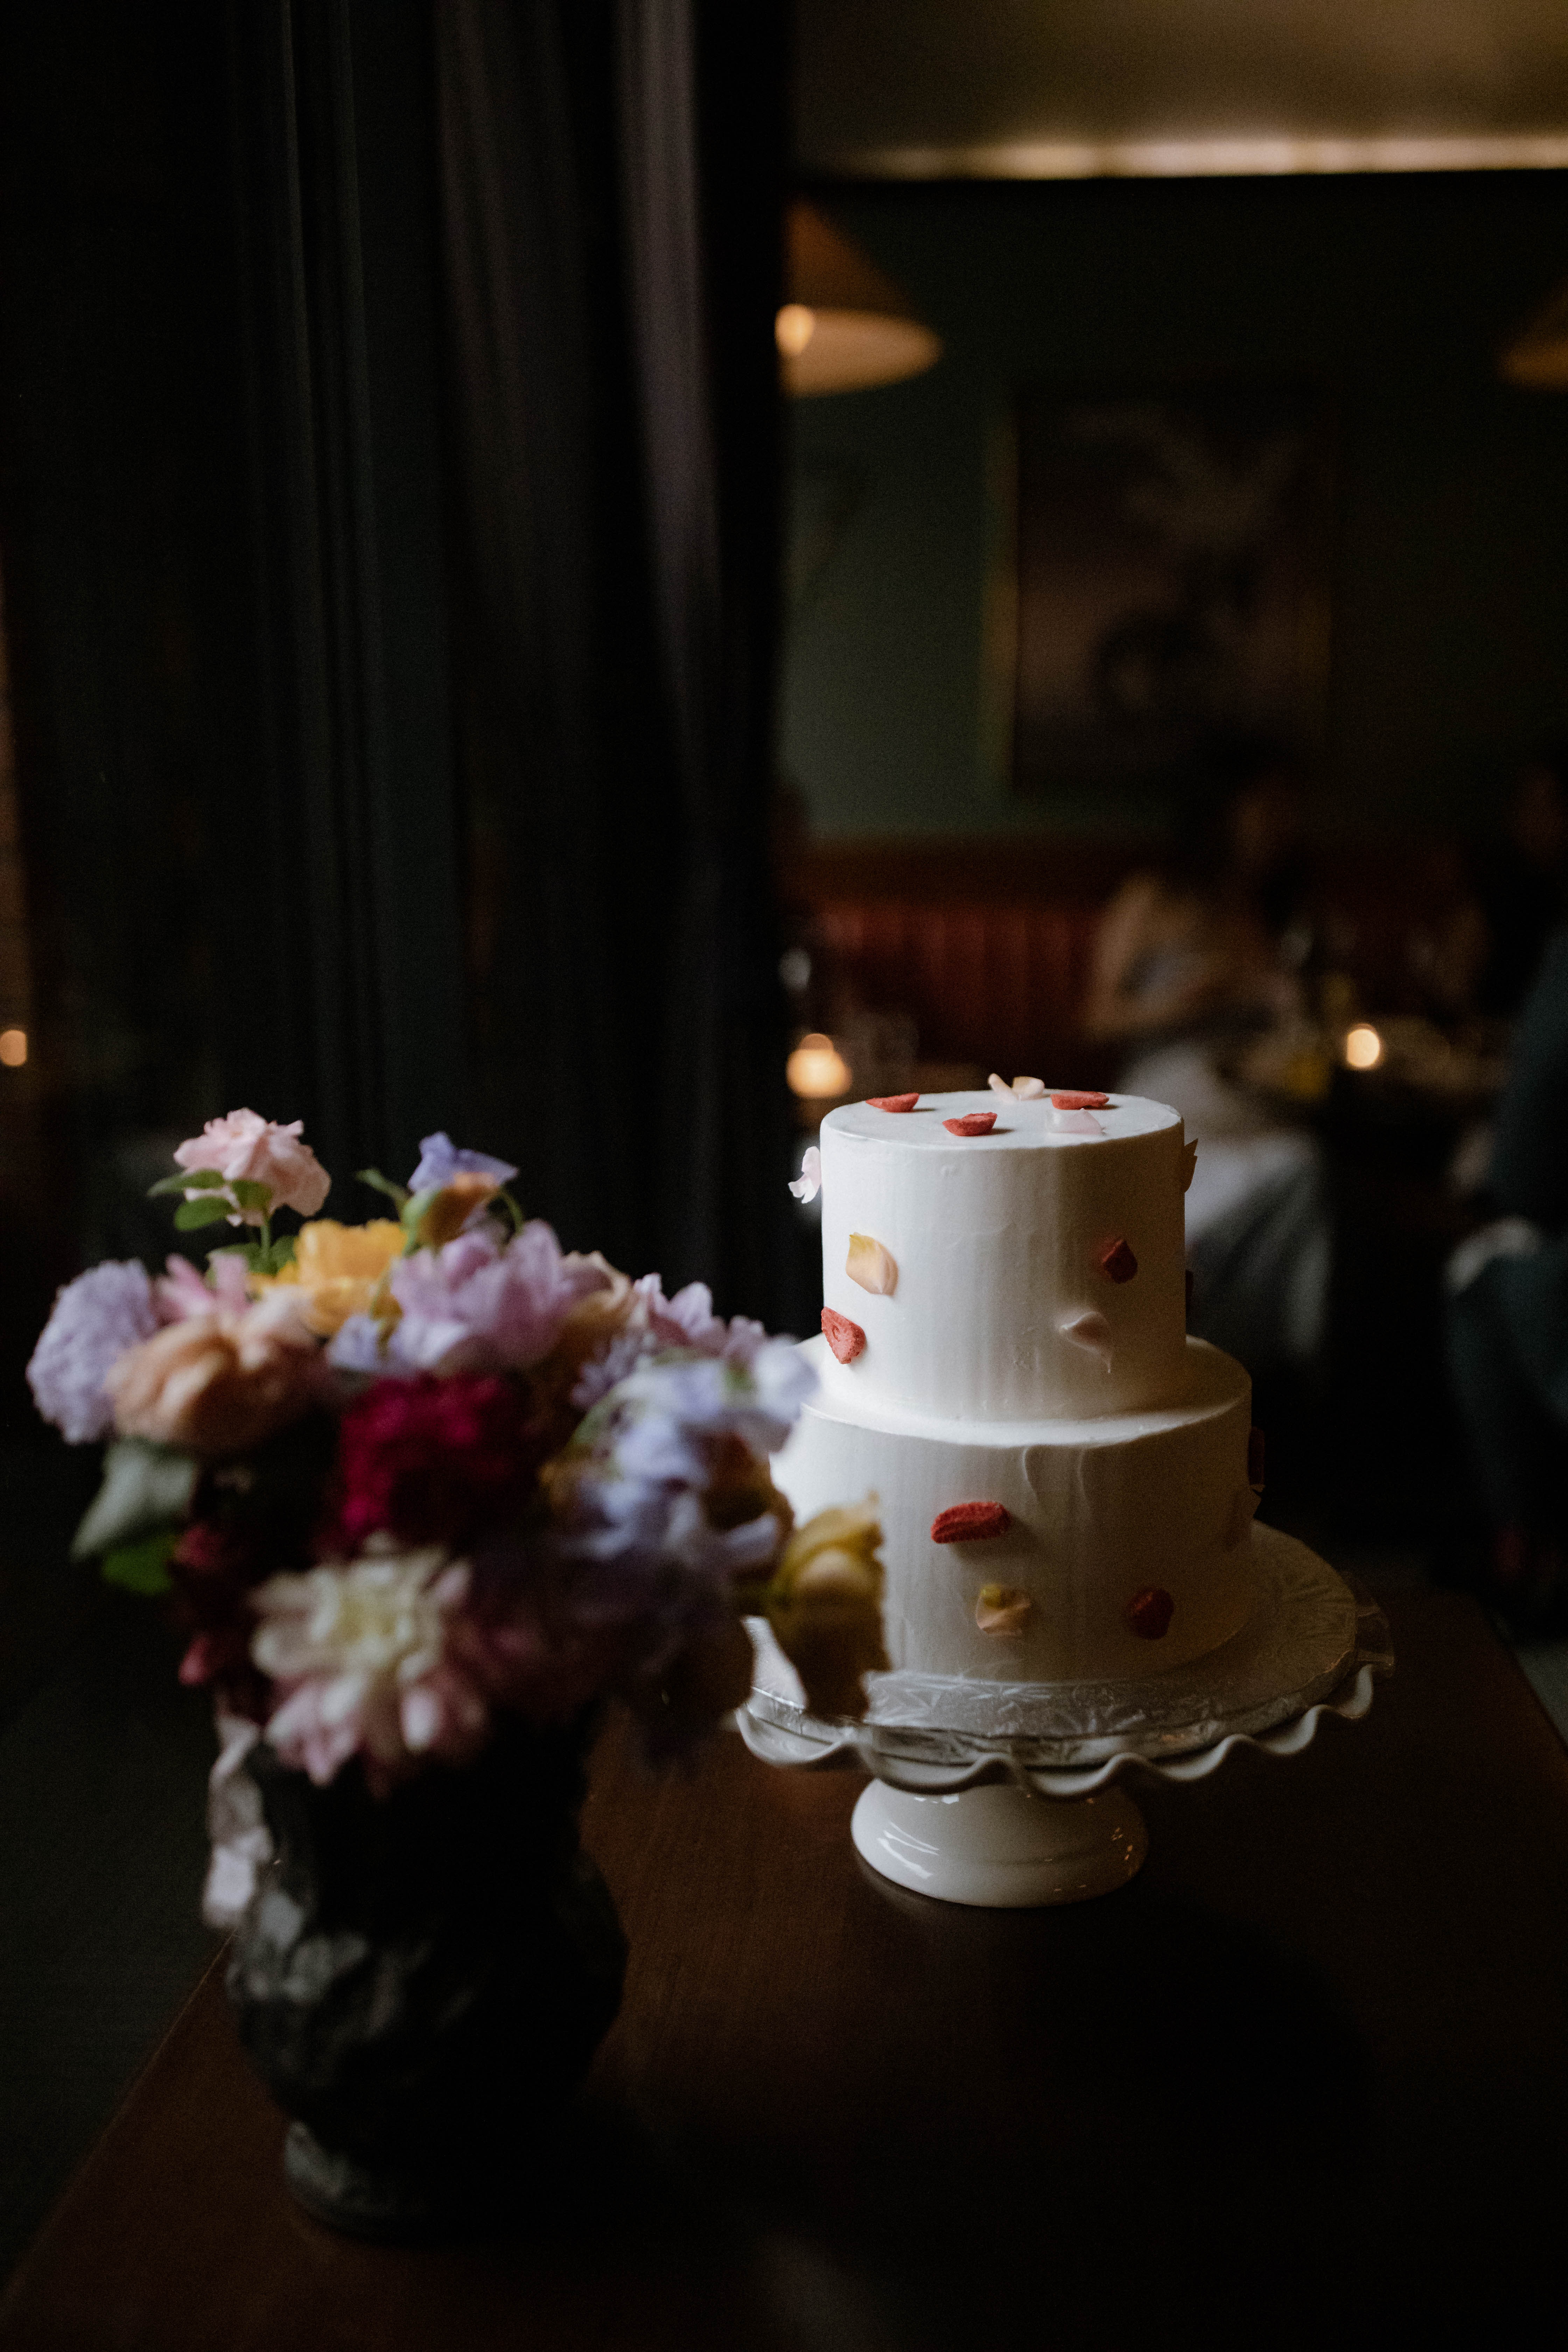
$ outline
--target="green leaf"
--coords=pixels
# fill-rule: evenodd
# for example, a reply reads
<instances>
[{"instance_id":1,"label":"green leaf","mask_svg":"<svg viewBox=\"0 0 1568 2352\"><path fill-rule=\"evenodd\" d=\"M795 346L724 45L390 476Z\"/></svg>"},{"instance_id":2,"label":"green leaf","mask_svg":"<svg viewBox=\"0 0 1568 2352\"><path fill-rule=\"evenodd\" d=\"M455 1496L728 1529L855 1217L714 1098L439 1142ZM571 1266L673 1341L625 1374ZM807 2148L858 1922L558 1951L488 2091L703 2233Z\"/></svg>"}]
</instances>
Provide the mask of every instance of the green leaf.
<instances>
[{"instance_id":1,"label":"green leaf","mask_svg":"<svg viewBox=\"0 0 1568 2352\"><path fill-rule=\"evenodd\" d=\"M72 1558L79 1560L132 1546L177 1524L188 1509L200 1470L193 1456L133 1437L113 1442L105 1452L103 1484L80 1525L72 1546Z\"/></svg>"},{"instance_id":2,"label":"green leaf","mask_svg":"<svg viewBox=\"0 0 1568 2352\"><path fill-rule=\"evenodd\" d=\"M256 1181L240 1179L233 1181L229 1188L237 1203L243 1208L267 1212L272 1199L272 1187Z\"/></svg>"},{"instance_id":3,"label":"green leaf","mask_svg":"<svg viewBox=\"0 0 1568 2352\"><path fill-rule=\"evenodd\" d=\"M199 1189L207 1190L224 1186L227 1181L218 1169L199 1169L172 1175L161 1180L149 1189L148 1198L177 1192L182 1193Z\"/></svg>"},{"instance_id":4,"label":"green leaf","mask_svg":"<svg viewBox=\"0 0 1568 2352\"><path fill-rule=\"evenodd\" d=\"M167 1566L176 1539L173 1530L166 1530L133 1545L120 1547L103 1555L100 1570L105 1580L144 1596L154 1597L174 1590Z\"/></svg>"},{"instance_id":5,"label":"green leaf","mask_svg":"<svg viewBox=\"0 0 1568 2352\"><path fill-rule=\"evenodd\" d=\"M230 1204L225 1199L205 1198L184 1202L175 1213L174 1222L177 1230L185 1231L195 1230L223 1221L229 1213Z\"/></svg>"},{"instance_id":6,"label":"green leaf","mask_svg":"<svg viewBox=\"0 0 1568 2352\"><path fill-rule=\"evenodd\" d=\"M405 1232L405 1255L414 1254L421 1245L420 1228L430 1204L439 1196L442 1187L434 1187L416 1194L405 1196L400 1220Z\"/></svg>"},{"instance_id":7,"label":"green leaf","mask_svg":"<svg viewBox=\"0 0 1568 2352\"><path fill-rule=\"evenodd\" d=\"M295 1260L296 1249L296 1235L287 1234L275 1240L268 1250L256 1253L261 1261L253 1270L271 1275L279 1273Z\"/></svg>"},{"instance_id":8,"label":"green leaf","mask_svg":"<svg viewBox=\"0 0 1568 2352\"><path fill-rule=\"evenodd\" d=\"M369 1169L357 1171L356 1181L393 1201L401 1212L411 1197L406 1187L386 1179L377 1169Z\"/></svg>"}]
</instances>

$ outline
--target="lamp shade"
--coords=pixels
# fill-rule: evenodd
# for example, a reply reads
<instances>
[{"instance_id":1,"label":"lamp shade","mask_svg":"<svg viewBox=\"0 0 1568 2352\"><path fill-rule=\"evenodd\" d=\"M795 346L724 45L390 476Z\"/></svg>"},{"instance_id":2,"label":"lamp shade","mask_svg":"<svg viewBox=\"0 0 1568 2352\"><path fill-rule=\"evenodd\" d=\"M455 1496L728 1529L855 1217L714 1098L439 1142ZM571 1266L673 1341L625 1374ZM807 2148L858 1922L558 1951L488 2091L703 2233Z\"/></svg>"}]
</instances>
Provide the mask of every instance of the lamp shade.
<instances>
[{"instance_id":1,"label":"lamp shade","mask_svg":"<svg viewBox=\"0 0 1568 2352\"><path fill-rule=\"evenodd\" d=\"M790 205L787 226L787 300L777 314L776 331L784 389L794 397L849 391L898 383L925 371L942 355L941 341L917 316L900 289L812 205L798 199Z\"/></svg>"},{"instance_id":2,"label":"lamp shade","mask_svg":"<svg viewBox=\"0 0 1568 2352\"><path fill-rule=\"evenodd\" d=\"M1568 283L1559 288L1501 356L1500 370L1507 381L1530 389L1568 390Z\"/></svg>"}]
</instances>

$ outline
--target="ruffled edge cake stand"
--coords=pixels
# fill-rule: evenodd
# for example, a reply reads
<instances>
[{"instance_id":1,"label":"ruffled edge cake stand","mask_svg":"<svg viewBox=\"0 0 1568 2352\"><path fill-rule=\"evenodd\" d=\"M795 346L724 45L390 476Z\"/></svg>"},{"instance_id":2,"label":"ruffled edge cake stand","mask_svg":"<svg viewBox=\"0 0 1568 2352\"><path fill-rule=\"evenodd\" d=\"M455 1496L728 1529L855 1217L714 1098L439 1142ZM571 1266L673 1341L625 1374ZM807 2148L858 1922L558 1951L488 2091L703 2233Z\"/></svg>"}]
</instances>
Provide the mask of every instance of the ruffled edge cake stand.
<instances>
[{"instance_id":1,"label":"ruffled edge cake stand","mask_svg":"<svg viewBox=\"0 0 1568 2352\"><path fill-rule=\"evenodd\" d=\"M1255 1524L1260 1598L1249 1621L1233 1639L1207 1656L1155 1676L1096 1684L1010 1685L893 1672L868 1677L868 1712L862 1723L826 1722L807 1714L798 1680L762 1621L751 1621L757 1664L752 1697L736 1720L749 1750L765 1763L791 1769L865 1769L873 1776L855 1808L851 1835L868 1866L901 1886L940 1900L987 1907L1028 1907L1088 1899L1128 1883L1142 1864L1149 1843L1142 1817L1122 1782L1140 1770L1179 1784L1204 1779L1243 1746L1279 1758L1302 1753L1326 1714L1356 1721L1371 1708L1374 1681L1394 1668L1388 1625L1378 1605L1296 1539Z\"/></svg>"}]
</instances>

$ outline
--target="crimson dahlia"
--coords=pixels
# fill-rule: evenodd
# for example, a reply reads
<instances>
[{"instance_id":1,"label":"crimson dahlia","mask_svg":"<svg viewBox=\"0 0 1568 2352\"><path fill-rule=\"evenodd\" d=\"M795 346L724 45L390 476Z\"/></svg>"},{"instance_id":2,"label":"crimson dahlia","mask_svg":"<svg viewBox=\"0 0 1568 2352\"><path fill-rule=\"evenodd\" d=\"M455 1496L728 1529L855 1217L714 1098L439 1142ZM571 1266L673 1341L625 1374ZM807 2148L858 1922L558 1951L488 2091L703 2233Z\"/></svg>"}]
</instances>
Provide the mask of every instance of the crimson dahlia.
<instances>
[{"instance_id":1,"label":"crimson dahlia","mask_svg":"<svg viewBox=\"0 0 1568 2352\"><path fill-rule=\"evenodd\" d=\"M325 1541L329 1556L353 1557L370 1535L384 1531L404 1544L460 1547L522 1507L531 1494L544 1442L520 1389L503 1375L426 1375L379 1382L344 1412L341 1425L335 1514Z\"/></svg>"}]
</instances>

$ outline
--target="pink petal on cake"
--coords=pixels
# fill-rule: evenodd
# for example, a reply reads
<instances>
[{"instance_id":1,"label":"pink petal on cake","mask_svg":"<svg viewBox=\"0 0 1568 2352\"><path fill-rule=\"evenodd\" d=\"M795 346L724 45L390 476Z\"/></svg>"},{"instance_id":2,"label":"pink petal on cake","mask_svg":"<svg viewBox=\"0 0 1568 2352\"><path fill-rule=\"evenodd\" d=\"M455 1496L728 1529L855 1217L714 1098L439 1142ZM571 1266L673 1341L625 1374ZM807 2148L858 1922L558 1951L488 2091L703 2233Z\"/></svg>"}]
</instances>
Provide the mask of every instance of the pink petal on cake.
<instances>
[{"instance_id":1,"label":"pink petal on cake","mask_svg":"<svg viewBox=\"0 0 1568 2352\"><path fill-rule=\"evenodd\" d=\"M789 1183L789 1189L795 1199L803 1203L808 1202L816 1197L821 1187L821 1155L817 1147L810 1145L803 1155L800 1176Z\"/></svg>"},{"instance_id":2,"label":"pink petal on cake","mask_svg":"<svg viewBox=\"0 0 1568 2352\"><path fill-rule=\"evenodd\" d=\"M824 1307L821 1316L821 1328L832 1353L840 1363L849 1364L866 1349L867 1339L863 1328L847 1317L830 1307Z\"/></svg>"},{"instance_id":3,"label":"pink petal on cake","mask_svg":"<svg viewBox=\"0 0 1568 2352\"><path fill-rule=\"evenodd\" d=\"M1163 1588L1147 1587L1134 1595L1124 1611L1124 1619L1131 1631L1141 1639L1154 1641L1163 1639L1168 1631L1174 1613L1174 1603L1172 1595Z\"/></svg>"},{"instance_id":4,"label":"pink petal on cake","mask_svg":"<svg viewBox=\"0 0 1568 2352\"><path fill-rule=\"evenodd\" d=\"M884 1244L872 1237L851 1233L846 1264L846 1272L852 1280L873 1295L891 1297L896 1289L899 1272L897 1263Z\"/></svg>"},{"instance_id":5,"label":"pink petal on cake","mask_svg":"<svg viewBox=\"0 0 1568 2352\"><path fill-rule=\"evenodd\" d=\"M1105 1244L1100 1255L1100 1265L1111 1281L1119 1286L1131 1281L1138 1273L1138 1261L1130 1244L1124 1237L1117 1237Z\"/></svg>"},{"instance_id":6,"label":"pink petal on cake","mask_svg":"<svg viewBox=\"0 0 1568 2352\"><path fill-rule=\"evenodd\" d=\"M1052 1092L1051 1099L1054 1108L1059 1110L1087 1110L1109 1108L1110 1097L1101 1091L1058 1089Z\"/></svg>"},{"instance_id":7,"label":"pink petal on cake","mask_svg":"<svg viewBox=\"0 0 1568 2352\"><path fill-rule=\"evenodd\" d=\"M1011 1634L1022 1631L1033 1612L1033 1601L1026 1591L999 1584L986 1584L978 1594L974 1614L976 1625L981 1632L990 1634Z\"/></svg>"},{"instance_id":8,"label":"pink petal on cake","mask_svg":"<svg viewBox=\"0 0 1568 2352\"><path fill-rule=\"evenodd\" d=\"M1110 1328L1105 1316L1098 1310L1087 1310L1059 1325L1062 1336L1072 1344L1098 1356L1108 1373L1110 1368L1112 1343Z\"/></svg>"},{"instance_id":9,"label":"pink petal on cake","mask_svg":"<svg viewBox=\"0 0 1568 2352\"><path fill-rule=\"evenodd\" d=\"M1018 1100L1035 1100L1042 1098L1047 1091L1044 1081L1033 1076L1016 1076L1013 1083L1013 1093Z\"/></svg>"},{"instance_id":10,"label":"pink petal on cake","mask_svg":"<svg viewBox=\"0 0 1568 2352\"><path fill-rule=\"evenodd\" d=\"M1184 1146L1184 1167L1183 1188L1184 1192L1189 1190L1194 1178L1199 1139L1194 1138Z\"/></svg>"},{"instance_id":11,"label":"pink petal on cake","mask_svg":"<svg viewBox=\"0 0 1568 2352\"><path fill-rule=\"evenodd\" d=\"M996 1116L995 1112L974 1112L944 1120L943 1125L950 1133L961 1137L978 1137L989 1134L994 1127Z\"/></svg>"},{"instance_id":12,"label":"pink petal on cake","mask_svg":"<svg viewBox=\"0 0 1568 2352\"><path fill-rule=\"evenodd\" d=\"M1053 1108L1049 1115L1049 1124L1054 1131L1099 1137L1105 1133L1102 1125L1090 1112L1082 1109Z\"/></svg>"},{"instance_id":13,"label":"pink petal on cake","mask_svg":"<svg viewBox=\"0 0 1568 2352\"><path fill-rule=\"evenodd\" d=\"M900 1114L912 1112L918 1104L919 1095L917 1091L899 1095L868 1098L868 1107L876 1108L884 1111Z\"/></svg>"},{"instance_id":14,"label":"pink petal on cake","mask_svg":"<svg viewBox=\"0 0 1568 2352\"><path fill-rule=\"evenodd\" d=\"M994 1501L971 1501L952 1506L939 1513L931 1525L931 1540L939 1545L998 1538L1007 1532L1011 1525L1011 1516L1005 1506Z\"/></svg>"}]
</instances>

